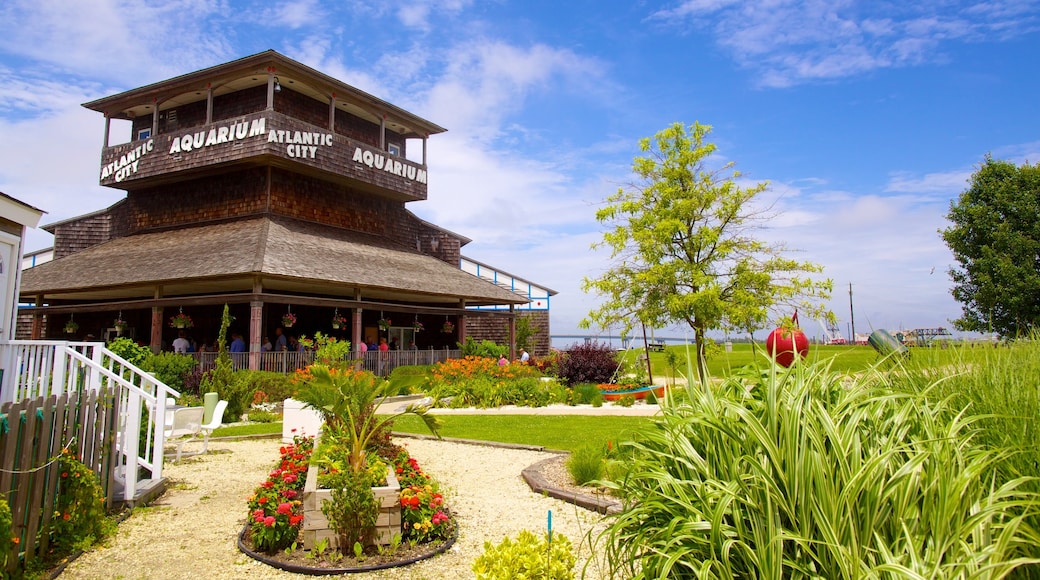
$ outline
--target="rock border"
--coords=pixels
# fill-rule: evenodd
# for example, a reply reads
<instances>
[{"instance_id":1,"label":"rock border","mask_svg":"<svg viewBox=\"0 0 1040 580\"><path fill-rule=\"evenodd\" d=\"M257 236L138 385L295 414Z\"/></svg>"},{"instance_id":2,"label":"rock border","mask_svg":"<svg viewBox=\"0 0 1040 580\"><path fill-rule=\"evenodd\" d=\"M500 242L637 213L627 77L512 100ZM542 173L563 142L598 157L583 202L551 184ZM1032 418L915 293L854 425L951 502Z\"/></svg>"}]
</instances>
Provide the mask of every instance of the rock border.
<instances>
[{"instance_id":1,"label":"rock border","mask_svg":"<svg viewBox=\"0 0 1040 580\"><path fill-rule=\"evenodd\" d=\"M521 476L532 491L541 494L570 503L579 507L602 514L616 514L622 511L623 505L618 501L590 495L567 491L554 487L542 476L541 471L542 465L556 458L547 458L529 466L521 472ZM530 450L565 455L570 455L568 451L552 450L541 446L537 446L445 437L438 439L450 442L511 449ZM392 432L392 437L438 440L435 436L417 434Z\"/></svg>"},{"instance_id":2,"label":"rock border","mask_svg":"<svg viewBox=\"0 0 1040 580\"><path fill-rule=\"evenodd\" d=\"M292 564L269 558L249 548L245 542L245 535L251 526L247 523L238 535L237 544L240 551L254 560L275 568L293 573L314 576L323 576L369 572L407 566L436 556L450 549L458 538L459 526L455 525L451 536L435 549L427 553L404 560L375 565L353 567L323 568Z\"/></svg>"}]
</instances>

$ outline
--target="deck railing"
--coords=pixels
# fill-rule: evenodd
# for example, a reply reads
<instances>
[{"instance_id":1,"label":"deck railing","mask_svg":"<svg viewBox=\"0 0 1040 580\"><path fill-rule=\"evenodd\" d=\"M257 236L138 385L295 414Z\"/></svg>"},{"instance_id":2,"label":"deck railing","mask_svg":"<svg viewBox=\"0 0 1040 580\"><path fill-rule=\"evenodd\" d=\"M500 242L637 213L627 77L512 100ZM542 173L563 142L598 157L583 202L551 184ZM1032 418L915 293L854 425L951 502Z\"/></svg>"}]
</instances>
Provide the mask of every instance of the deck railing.
<instances>
[{"instance_id":1,"label":"deck railing","mask_svg":"<svg viewBox=\"0 0 1040 580\"><path fill-rule=\"evenodd\" d=\"M121 501L132 501L148 486L159 482L162 476L166 397L178 397L179 393L104 347L102 342L41 341L0 341L0 386L0 403L19 401L69 393L110 389L116 392L120 413L115 426L116 481L121 486L114 497Z\"/></svg>"},{"instance_id":2,"label":"deck railing","mask_svg":"<svg viewBox=\"0 0 1040 580\"><path fill-rule=\"evenodd\" d=\"M363 369L382 376L389 375L397 366L412 365L429 365L449 359L462 357L459 349L415 349L411 350L369 351L364 353L352 352L348 359L360 362ZM314 351L255 352L258 362L258 369L289 374L306 367L314 361ZM213 369L218 353L214 352L192 353L199 362L201 370L204 372ZM255 353L242 352L230 354L235 369L249 369L250 356Z\"/></svg>"}]
</instances>

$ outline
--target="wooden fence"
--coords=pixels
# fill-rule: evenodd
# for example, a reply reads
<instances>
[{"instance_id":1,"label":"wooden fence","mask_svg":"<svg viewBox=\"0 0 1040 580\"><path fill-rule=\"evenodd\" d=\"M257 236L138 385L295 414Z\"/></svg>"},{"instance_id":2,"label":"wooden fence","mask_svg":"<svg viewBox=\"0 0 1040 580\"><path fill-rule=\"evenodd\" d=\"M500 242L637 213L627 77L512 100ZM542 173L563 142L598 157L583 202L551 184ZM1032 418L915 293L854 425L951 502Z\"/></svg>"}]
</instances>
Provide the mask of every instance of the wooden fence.
<instances>
[{"instance_id":1,"label":"wooden fence","mask_svg":"<svg viewBox=\"0 0 1040 580\"><path fill-rule=\"evenodd\" d=\"M49 546L49 529L57 496L60 477L58 464L54 459L65 449L71 449L77 458L98 475L106 500L106 508L111 508L114 482L113 440L118 414L118 399L112 389L99 391L88 390L5 404L0 409L0 491L9 503L12 514L12 536L18 539L17 548L20 554L11 553L7 559L6 573L14 573L18 568L45 554ZM0 547L11 545L4 538L0 538Z\"/></svg>"}]
</instances>

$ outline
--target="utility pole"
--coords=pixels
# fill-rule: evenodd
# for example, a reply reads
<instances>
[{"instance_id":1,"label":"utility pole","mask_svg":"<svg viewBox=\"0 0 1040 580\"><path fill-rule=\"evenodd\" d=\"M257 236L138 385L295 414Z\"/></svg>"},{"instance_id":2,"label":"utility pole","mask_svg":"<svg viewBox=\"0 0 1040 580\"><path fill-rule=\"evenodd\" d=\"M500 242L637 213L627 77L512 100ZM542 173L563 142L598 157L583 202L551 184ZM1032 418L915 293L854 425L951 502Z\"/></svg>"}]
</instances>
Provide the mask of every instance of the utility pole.
<instances>
[{"instance_id":1,"label":"utility pole","mask_svg":"<svg viewBox=\"0 0 1040 580\"><path fill-rule=\"evenodd\" d=\"M853 296L852 285L853 284L849 283L850 314L851 327L851 331L850 344L856 344L855 331L854 317L853 302Z\"/></svg>"}]
</instances>

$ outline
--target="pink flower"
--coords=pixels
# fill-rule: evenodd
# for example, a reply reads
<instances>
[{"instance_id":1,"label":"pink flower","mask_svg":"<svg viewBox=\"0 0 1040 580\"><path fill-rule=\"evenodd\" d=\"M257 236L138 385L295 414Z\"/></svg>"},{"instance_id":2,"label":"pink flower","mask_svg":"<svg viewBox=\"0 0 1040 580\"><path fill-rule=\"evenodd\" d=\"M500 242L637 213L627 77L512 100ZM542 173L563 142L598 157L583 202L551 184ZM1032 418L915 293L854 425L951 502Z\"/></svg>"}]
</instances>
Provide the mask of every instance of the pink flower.
<instances>
[{"instance_id":1,"label":"pink flower","mask_svg":"<svg viewBox=\"0 0 1040 580\"><path fill-rule=\"evenodd\" d=\"M273 527L275 523L276 520L274 516L267 516L264 520L264 525L268 527Z\"/></svg>"},{"instance_id":2,"label":"pink flower","mask_svg":"<svg viewBox=\"0 0 1040 580\"><path fill-rule=\"evenodd\" d=\"M292 505L289 503L281 503L277 509L277 513L284 515L290 515L292 512Z\"/></svg>"}]
</instances>

